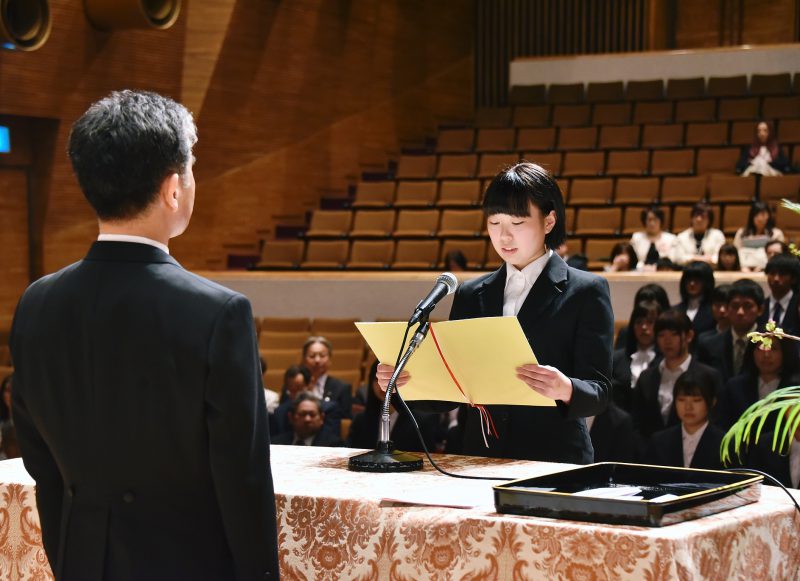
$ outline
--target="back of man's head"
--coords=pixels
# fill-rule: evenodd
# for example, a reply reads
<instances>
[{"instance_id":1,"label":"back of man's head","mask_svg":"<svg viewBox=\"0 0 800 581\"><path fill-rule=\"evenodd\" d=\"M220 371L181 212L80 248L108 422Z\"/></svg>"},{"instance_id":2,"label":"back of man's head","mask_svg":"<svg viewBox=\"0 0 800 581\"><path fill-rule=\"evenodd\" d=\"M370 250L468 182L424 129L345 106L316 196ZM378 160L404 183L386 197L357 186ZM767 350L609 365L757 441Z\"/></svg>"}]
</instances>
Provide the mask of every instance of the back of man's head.
<instances>
[{"instance_id":1,"label":"back of man's head","mask_svg":"<svg viewBox=\"0 0 800 581\"><path fill-rule=\"evenodd\" d=\"M753 300L759 309L764 305L765 299L763 290L759 284L750 279L739 279L731 285L729 296L729 302L734 300L736 298L748 298Z\"/></svg>"},{"instance_id":2,"label":"back of man's head","mask_svg":"<svg viewBox=\"0 0 800 581\"><path fill-rule=\"evenodd\" d=\"M173 174L184 176L192 160L192 147L196 141L196 128L191 114L185 107L166 97L150 92L124 90L116 92L93 104L73 126L70 134L68 150L72 165L83 193L101 220L112 221L126 220L137 216L154 201L165 178Z\"/></svg>"}]
</instances>

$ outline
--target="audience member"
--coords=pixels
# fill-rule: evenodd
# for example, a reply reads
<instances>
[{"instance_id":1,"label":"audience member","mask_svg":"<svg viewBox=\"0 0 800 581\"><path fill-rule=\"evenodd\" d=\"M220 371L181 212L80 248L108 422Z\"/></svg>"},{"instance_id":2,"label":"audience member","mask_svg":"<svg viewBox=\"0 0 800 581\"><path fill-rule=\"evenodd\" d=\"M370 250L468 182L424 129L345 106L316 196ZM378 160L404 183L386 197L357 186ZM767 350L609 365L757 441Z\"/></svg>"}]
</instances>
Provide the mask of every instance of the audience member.
<instances>
[{"instance_id":1,"label":"audience member","mask_svg":"<svg viewBox=\"0 0 800 581\"><path fill-rule=\"evenodd\" d=\"M633 425L633 421L629 413L621 409L611 400L605 410L597 416L586 418L594 451L594 462L633 462L637 460L639 443L638 436Z\"/></svg>"},{"instance_id":2,"label":"audience member","mask_svg":"<svg viewBox=\"0 0 800 581\"><path fill-rule=\"evenodd\" d=\"M772 451L774 432L770 431L760 433L759 441L749 446L744 467L760 470L772 476L789 488L800 488L800 428L794 434L794 438L788 449L784 447L779 451Z\"/></svg>"},{"instance_id":3,"label":"audience member","mask_svg":"<svg viewBox=\"0 0 800 581\"><path fill-rule=\"evenodd\" d=\"M281 402L274 412L270 426L272 435L277 435L288 431L292 428L289 416L289 411L292 404L301 393L311 392L311 372L303 365L296 365L288 368L284 374L283 385L281 389ZM321 401L321 409L324 415L323 430L337 437L340 433L342 413L340 408L336 401Z\"/></svg>"},{"instance_id":4,"label":"audience member","mask_svg":"<svg viewBox=\"0 0 800 581\"><path fill-rule=\"evenodd\" d=\"M698 343L697 357L700 361L717 369L722 375L724 382L741 372L744 359L744 355L748 342L747 334L755 330L757 320L763 311L764 301L763 291L759 284L749 279L743 279L735 281L731 286L727 313L731 325L728 330L720 334L708 336Z\"/></svg>"},{"instance_id":5,"label":"audience member","mask_svg":"<svg viewBox=\"0 0 800 581\"><path fill-rule=\"evenodd\" d=\"M723 333L730 327L730 322L727 312L730 295L731 285L729 284L716 285L712 292L711 303L712 316L715 322L715 327L701 334L698 338L698 344L706 337Z\"/></svg>"},{"instance_id":6,"label":"audience member","mask_svg":"<svg viewBox=\"0 0 800 581\"><path fill-rule=\"evenodd\" d=\"M332 401L336 402L343 417L351 418L352 390L351 386L343 381L328 374L329 368L333 354L332 344L323 336L312 336L303 344L303 361L311 373L311 389L323 401Z\"/></svg>"},{"instance_id":7,"label":"audience member","mask_svg":"<svg viewBox=\"0 0 800 581\"><path fill-rule=\"evenodd\" d=\"M643 437L648 438L655 432L679 423L673 404L673 387L678 377L688 370L698 369L714 378L715 394L720 394L722 381L717 371L698 361L690 352L694 334L691 322L686 314L674 309L659 314L655 324L656 341L663 358L658 365L651 365L641 373L633 392L632 413L634 423Z\"/></svg>"},{"instance_id":8,"label":"audience member","mask_svg":"<svg viewBox=\"0 0 800 581\"><path fill-rule=\"evenodd\" d=\"M736 172L744 176L755 174L766 176L778 176L788 172L790 168L789 161L778 143L772 124L766 121L759 121L755 127L754 137L750 146L743 147L741 157L736 167Z\"/></svg>"},{"instance_id":9,"label":"audience member","mask_svg":"<svg viewBox=\"0 0 800 581\"><path fill-rule=\"evenodd\" d=\"M721 469L720 448L724 433L722 429L710 423L709 418L716 402L716 378L696 367L684 373L675 381L673 392L673 406L680 423L661 430L653 434L646 457L646 462L666 466L708 469Z\"/></svg>"},{"instance_id":10,"label":"audience member","mask_svg":"<svg viewBox=\"0 0 800 581\"><path fill-rule=\"evenodd\" d=\"M642 301L653 300L659 304L660 308L660 312L670 309L670 302L666 290L660 285L656 283L648 283L641 286L635 294L633 302L634 306ZM628 327L624 327L620 329L615 342L615 349L623 348L627 345L628 335Z\"/></svg>"},{"instance_id":11,"label":"audience member","mask_svg":"<svg viewBox=\"0 0 800 581\"><path fill-rule=\"evenodd\" d=\"M280 402L280 397L278 393L271 388L271 386L264 385L264 392L267 411L271 419L274 412ZM263 377L268 368L268 364L264 357L260 357L261 372Z\"/></svg>"},{"instance_id":12,"label":"audience member","mask_svg":"<svg viewBox=\"0 0 800 581\"><path fill-rule=\"evenodd\" d=\"M16 435L16 429L13 422L11 401L13 378L13 373L4 378L0 387L0 429L0 460L7 459L16 458L20 456Z\"/></svg>"},{"instance_id":13,"label":"audience member","mask_svg":"<svg viewBox=\"0 0 800 581\"><path fill-rule=\"evenodd\" d=\"M461 250L454 250L447 253L444 260L444 267L446 271L453 272L457 272L466 271L468 266L466 257Z\"/></svg>"},{"instance_id":14,"label":"audience member","mask_svg":"<svg viewBox=\"0 0 800 581\"><path fill-rule=\"evenodd\" d=\"M279 434L272 439L272 444L286 444L312 446L341 446L340 438L323 430L325 414L322 410L321 401L317 396L309 392L301 392L290 405L288 415L291 430Z\"/></svg>"},{"instance_id":15,"label":"audience member","mask_svg":"<svg viewBox=\"0 0 800 581\"><path fill-rule=\"evenodd\" d=\"M346 443L348 447L373 449L378 440L379 422L384 398L384 394L378 384L376 377L378 362L376 361L370 369L366 408L364 412L354 417ZM392 402L390 406L391 428L390 437L396 449L404 451L423 451L411 417L401 404L397 409ZM422 434L426 446L430 452L435 449L437 431L440 417L439 413L431 413L415 411L414 416Z\"/></svg>"},{"instance_id":16,"label":"audience member","mask_svg":"<svg viewBox=\"0 0 800 581\"><path fill-rule=\"evenodd\" d=\"M627 340L624 347L614 351L612 359L612 397L619 407L627 412L631 412L633 389L641 373L652 363L658 364L654 327L655 322L662 310L661 304L653 300L645 300L635 304L629 319L627 330Z\"/></svg>"},{"instance_id":17,"label":"audience member","mask_svg":"<svg viewBox=\"0 0 800 581\"><path fill-rule=\"evenodd\" d=\"M746 226L738 229L735 235L733 244L738 248L742 271L762 271L766 265L767 259L765 248L766 244L772 240L784 241L784 235L782 231L775 227L774 220L769 206L765 202L755 201L751 207Z\"/></svg>"},{"instance_id":18,"label":"audience member","mask_svg":"<svg viewBox=\"0 0 800 581\"><path fill-rule=\"evenodd\" d=\"M780 254L790 254L790 250L788 245L784 242L779 240L771 240L765 247L765 252L767 256L768 261L774 256Z\"/></svg>"},{"instance_id":19,"label":"audience member","mask_svg":"<svg viewBox=\"0 0 800 581\"><path fill-rule=\"evenodd\" d=\"M671 258L673 262L679 265L684 265L692 261L700 261L716 265L719 250L725 243L725 237L721 230L712 227L714 220L714 211L706 202L698 202L693 207L691 213L691 226L677 235Z\"/></svg>"},{"instance_id":20,"label":"audience member","mask_svg":"<svg viewBox=\"0 0 800 581\"><path fill-rule=\"evenodd\" d=\"M713 317L711 307L712 301L711 297L715 284L713 270L706 262L694 261L687 265L683 272L679 286L681 302L673 307L686 313L692 322L694 331L697 336L714 328L716 324Z\"/></svg>"},{"instance_id":21,"label":"audience member","mask_svg":"<svg viewBox=\"0 0 800 581\"><path fill-rule=\"evenodd\" d=\"M724 244L719 250L717 262L717 271L728 271L739 272L742 270L738 250L733 244Z\"/></svg>"},{"instance_id":22,"label":"audience member","mask_svg":"<svg viewBox=\"0 0 800 581\"><path fill-rule=\"evenodd\" d=\"M654 270L659 258L666 258L670 256L676 241L676 236L661 229L664 223L664 211L659 207L654 205L641 211L641 222L645 229L644 231L635 232L632 236L630 242L634 249L638 258L637 268L641 270Z\"/></svg>"},{"instance_id":23,"label":"audience member","mask_svg":"<svg viewBox=\"0 0 800 581\"><path fill-rule=\"evenodd\" d=\"M632 271L636 269L638 261L637 254L629 242L619 242L612 247L610 258L611 263L603 268L607 272L619 272Z\"/></svg>"},{"instance_id":24,"label":"audience member","mask_svg":"<svg viewBox=\"0 0 800 581\"><path fill-rule=\"evenodd\" d=\"M800 279L800 262L797 257L790 254L778 254L769 260L765 269L766 278L770 291L766 300L764 312L759 319L759 324L764 325L769 321L773 321L788 334L797 334L800 330L800 317L798 313L798 283Z\"/></svg>"},{"instance_id":25,"label":"audience member","mask_svg":"<svg viewBox=\"0 0 800 581\"><path fill-rule=\"evenodd\" d=\"M588 269L588 259L583 253L569 254L569 245L567 240L554 249L555 254L561 257L565 261L567 265L577 269L587 271Z\"/></svg>"},{"instance_id":26,"label":"audience member","mask_svg":"<svg viewBox=\"0 0 800 581\"><path fill-rule=\"evenodd\" d=\"M682 269L679 266L674 264L669 258L665 257L661 257L656 262L655 267L655 271L670 272Z\"/></svg>"}]
</instances>

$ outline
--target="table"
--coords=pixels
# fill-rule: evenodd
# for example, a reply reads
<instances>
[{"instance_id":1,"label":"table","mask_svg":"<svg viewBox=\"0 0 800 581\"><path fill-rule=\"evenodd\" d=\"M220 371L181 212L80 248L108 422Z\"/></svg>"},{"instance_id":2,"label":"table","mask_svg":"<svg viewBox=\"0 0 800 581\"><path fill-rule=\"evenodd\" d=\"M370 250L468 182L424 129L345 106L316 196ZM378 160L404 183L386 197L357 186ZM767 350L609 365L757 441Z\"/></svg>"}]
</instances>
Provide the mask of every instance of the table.
<instances>
[{"instance_id":1,"label":"table","mask_svg":"<svg viewBox=\"0 0 800 581\"><path fill-rule=\"evenodd\" d=\"M283 579L333 580L352 579L444 580L449 579L634 579L638 580L697 579L800 579L800 518L781 490L765 485L759 502L698 520L660 528L601 525L494 513L489 483L448 478L438 473L426 462L424 471L400 474L351 473L346 469L348 457L358 452L350 449L272 446L272 461L279 520L279 552ZM43 549L31 480L19 460L0 462L0 579L52 579ZM567 465L441 455L441 464L449 470L488 476L528 477L564 469ZM465 494L478 497L479 507L466 509L418 506L388 502L385 498L452 498L455 503Z\"/></svg>"}]
</instances>

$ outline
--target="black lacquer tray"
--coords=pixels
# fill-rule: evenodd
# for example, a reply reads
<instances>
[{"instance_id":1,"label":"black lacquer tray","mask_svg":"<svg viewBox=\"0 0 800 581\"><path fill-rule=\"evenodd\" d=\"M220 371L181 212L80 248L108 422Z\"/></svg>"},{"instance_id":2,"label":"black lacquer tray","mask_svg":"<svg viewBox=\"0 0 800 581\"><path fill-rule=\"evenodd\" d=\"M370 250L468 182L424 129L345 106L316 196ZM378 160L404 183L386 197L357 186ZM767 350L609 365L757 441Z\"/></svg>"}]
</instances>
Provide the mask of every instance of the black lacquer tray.
<instances>
[{"instance_id":1,"label":"black lacquer tray","mask_svg":"<svg viewBox=\"0 0 800 581\"><path fill-rule=\"evenodd\" d=\"M584 466L538 477L517 480L493 487L497 512L602 523L657 527L696 519L757 501L760 496L763 477L757 474L607 462ZM633 486L641 488L641 500L618 498L599 498L575 496L574 493L595 488ZM675 499L655 502L651 500L667 494L676 495Z\"/></svg>"}]
</instances>

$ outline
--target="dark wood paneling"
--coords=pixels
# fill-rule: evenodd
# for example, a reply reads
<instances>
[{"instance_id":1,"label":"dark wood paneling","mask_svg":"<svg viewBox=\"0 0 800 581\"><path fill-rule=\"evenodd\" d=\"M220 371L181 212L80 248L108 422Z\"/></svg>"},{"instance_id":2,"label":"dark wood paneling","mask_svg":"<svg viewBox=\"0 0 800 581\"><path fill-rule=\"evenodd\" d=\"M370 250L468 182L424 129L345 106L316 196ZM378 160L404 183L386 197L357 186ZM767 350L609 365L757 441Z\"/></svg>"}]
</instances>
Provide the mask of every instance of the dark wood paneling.
<instances>
[{"instance_id":1,"label":"dark wood paneling","mask_svg":"<svg viewBox=\"0 0 800 581\"><path fill-rule=\"evenodd\" d=\"M0 167L0 249L0 271L2 275L2 283L0 283L0 328L4 328L14 309L21 293L27 285L29 280L28 231L28 192L27 169L12 169Z\"/></svg>"}]
</instances>

